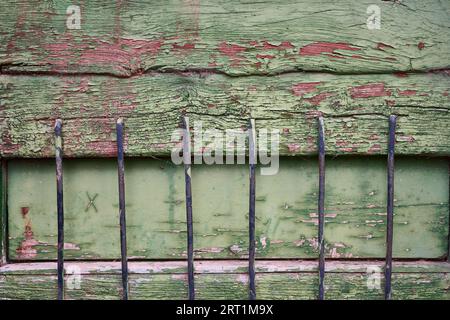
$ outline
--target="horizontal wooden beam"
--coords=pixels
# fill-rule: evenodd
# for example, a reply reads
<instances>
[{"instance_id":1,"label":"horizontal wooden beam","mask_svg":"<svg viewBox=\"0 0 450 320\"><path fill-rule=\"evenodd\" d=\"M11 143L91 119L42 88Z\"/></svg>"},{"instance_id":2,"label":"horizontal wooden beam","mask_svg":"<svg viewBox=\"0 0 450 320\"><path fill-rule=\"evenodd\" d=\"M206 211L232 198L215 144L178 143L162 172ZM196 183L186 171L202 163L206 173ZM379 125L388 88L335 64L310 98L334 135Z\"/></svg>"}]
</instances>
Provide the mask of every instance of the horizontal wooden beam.
<instances>
[{"instance_id":1,"label":"horizontal wooden beam","mask_svg":"<svg viewBox=\"0 0 450 320\"><path fill-rule=\"evenodd\" d=\"M216 129L222 132L232 128L244 133L249 118L256 118L256 129L278 129L280 133L280 155L307 155L316 153L317 129L316 117L321 113L325 119L326 151L329 155L352 154L387 154L388 115L398 114L396 154L450 155L450 77L445 73L389 75L335 75L316 73L295 73L270 77L243 77L235 78L210 73L152 74L123 79L101 76L0 76L0 153L2 157L54 157L53 132L54 120L59 117L63 120L64 153L66 157L112 157L116 155L114 126L116 118L123 117L125 122L125 149L127 156L168 156L176 144L171 139L172 133L179 127L181 115L189 116L191 124L202 123L203 129ZM206 142L205 149L215 146L210 142Z\"/></svg>"},{"instance_id":2,"label":"horizontal wooden beam","mask_svg":"<svg viewBox=\"0 0 450 320\"><path fill-rule=\"evenodd\" d=\"M316 273L318 269L318 262L314 260L255 260L255 271L259 273ZM130 274L187 274L187 261L130 261L128 267ZM195 274L235 274L246 273L248 268L248 262L244 260L194 260ZM0 267L0 275L56 275L56 266L54 262L28 262L26 263L9 263ZM450 273L450 263L446 262L421 260L422 261L393 261L393 273ZM83 262L65 261L65 270L76 269L80 275L110 274L121 274L121 262L107 261ZM368 267L376 269L384 267L384 262L380 260L367 261L363 260L357 261L343 260L345 261L329 260L325 266L325 271L329 273L365 273Z\"/></svg>"},{"instance_id":3,"label":"horizontal wooden beam","mask_svg":"<svg viewBox=\"0 0 450 320\"><path fill-rule=\"evenodd\" d=\"M450 68L450 2L437 0L423 1L419 0L397 1L366 0L362 1L342 0L338 2L309 0L278 0L243 3L237 0L221 2L210 0L188 0L115 2L107 6L96 1L83 1L78 8L80 15L68 7L74 3L69 0L39 3L21 0L3 0L0 12L0 62L3 72L95 73L129 76L151 70L177 70L208 69L232 75L272 74L302 70L309 71L327 71L345 73L373 73L403 71L422 71Z\"/></svg>"},{"instance_id":4,"label":"horizontal wooden beam","mask_svg":"<svg viewBox=\"0 0 450 320\"><path fill-rule=\"evenodd\" d=\"M256 261L256 290L258 299L316 299L318 287L317 263L313 261ZM331 261L326 263L325 286L325 299L383 299L383 289L382 262L339 262ZM393 262L393 299L450 299L448 288L450 284L450 264L443 262ZM130 299L187 299L187 276L185 272L185 262L130 262ZM64 265L66 269L66 299L120 299L120 263L106 262L78 263L68 262ZM247 265L245 261L195 261L196 298L201 299L246 299L248 287ZM56 299L56 271L54 263L22 263L6 265L0 268L0 288L2 293L0 299Z\"/></svg>"}]
</instances>

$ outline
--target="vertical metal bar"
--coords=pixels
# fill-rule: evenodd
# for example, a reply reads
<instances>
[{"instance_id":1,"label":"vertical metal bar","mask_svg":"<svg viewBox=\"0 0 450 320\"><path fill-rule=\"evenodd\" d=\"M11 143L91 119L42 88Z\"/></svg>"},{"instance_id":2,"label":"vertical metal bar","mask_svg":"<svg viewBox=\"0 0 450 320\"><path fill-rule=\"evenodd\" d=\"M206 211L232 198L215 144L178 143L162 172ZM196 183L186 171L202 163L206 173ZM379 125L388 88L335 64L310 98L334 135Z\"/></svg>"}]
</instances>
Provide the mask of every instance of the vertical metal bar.
<instances>
[{"instance_id":1,"label":"vertical metal bar","mask_svg":"<svg viewBox=\"0 0 450 320\"><path fill-rule=\"evenodd\" d=\"M385 273L385 299L390 300L392 296L391 286L392 266L392 259L393 237L394 193L394 163L395 141L395 136L397 115L390 115L389 120L389 131L388 154L388 174L387 178L388 182L387 207L387 215L386 250Z\"/></svg>"},{"instance_id":2,"label":"vertical metal bar","mask_svg":"<svg viewBox=\"0 0 450 320\"><path fill-rule=\"evenodd\" d=\"M0 176L1 174L0 181L1 196L0 201L1 208L0 211L0 266L1 266L7 263L7 207L6 209L7 203L7 162L4 158L2 161L1 159Z\"/></svg>"},{"instance_id":3,"label":"vertical metal bar","mask_svg":"<svg viewBox=\"0 0 450 320\"><path fill-rule=\"evenodd\" d=\"M450 214L450 158L448 158L448 187L449 191L448 196L448 212L446 213ZM447 262L450 262L450 218L448 221L448 231L447 252Z\"/></svg>"},{"instance_id":4,"label":"vertical metal bar","mask_svg":"<svg viewBox=\"0 0 450 320\"><path fill-rule=\"evenodd\" d=\"M249 264L249 300L256 300L255 275L255 204L256 182L255 176L256 156L256 148L255 150L256 141L255 120L251 119L249 123L249 167L250 171L249 182L249 256L248 260Z\"/></svg>"},{"instance_id":5,"label":"vertical metal bar","mask_svg":"<svg viewBox=\"0 0 450 320\"><path fill-rule=\"evenodd\" d=\"M192 202L191 177L191 154L189 121L189 117L182 117L183 137L183 158L185 177L185 186L186 208L187 234L187 249L188 283L188 300L195 300L194 273L194 263L193 240L193 225Z\"/></svg>"},{"instance_id":6,"label":"vertical metal bar","mask_svg":"<svg viewBox=\"0 0 450 320\"><path fill-rule=\"evenodd\" d=\"M127 255L126 232L126 222L125 199L125 192L124 169L124 159L123 136L124 125L122 119L118 119L116 124L117 144L118 175L119 199L120 230L121 258L122 284L122 290L123 292L122 296L123 300L128 300L128 270Z\"/></svg>"},{"instance_id":7,"label":"vertical metal bar","mask_svg":"<svg viewBox=\"0 0 450 320\"><path fill-rule=\"evenodd\" d=\"M57 198L57 232L58 230L57 239L57 275L58 291L57 295L59 301L64 299L64 214L63 191L63 168L62 161L63 157L62 136L61 137L62 129L62 121L58 118L55 123L54 134L55 132L55 147L56 169Z\"/></svg>"},{"instance_id":8,"label":"vertical metal bar","mask_svg":"<svg viewBox=\"0 0 450 320\"><path fill-rule=\"evenodd\" d=\"M324 121L323 117L318 117L318 140L319 162L319 186L318 209L318 232L319 254L319 300L324 300L324 283L325 267L324 244L324 209L325 187L325 142Z\"/></svg>"}]
</instances>

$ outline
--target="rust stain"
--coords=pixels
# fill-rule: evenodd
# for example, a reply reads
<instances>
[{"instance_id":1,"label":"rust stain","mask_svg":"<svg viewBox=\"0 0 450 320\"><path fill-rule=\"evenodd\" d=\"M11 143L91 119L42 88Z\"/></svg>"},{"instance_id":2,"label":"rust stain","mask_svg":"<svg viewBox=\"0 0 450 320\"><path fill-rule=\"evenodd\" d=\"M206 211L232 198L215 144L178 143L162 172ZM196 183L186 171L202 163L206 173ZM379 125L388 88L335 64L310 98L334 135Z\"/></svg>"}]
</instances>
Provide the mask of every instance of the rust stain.
<instances>
[{"instance_id":1,"label":"rust stain","mask_svg":"<svg viewBox=\"0 0 450 320\"><path fill-rule=\"evenodd\" d=\"M31 220L29 219L28 218L25 224L24 239L16 250L17 255L19 260L20 259L27 260L27 259L31 259L35 258L37 254L37 250L33 247L39 244L40 243L36 240L34 238L33 232L31 226Z\"/></svg>"},{"instance_id":2,"label":"rust stain","mask_svg":"<svg viewBox=\"0 0 450 320\"><path fill-rule=\"evenodd\" d=\"M29 207L21 207L21 210L22 218L26 218L26 217L29 212Z\"/></svg>"},{"instance_id":3,"label":"rust stain","mask_svg":"<svg viewBox=\"0 0 450 320\"><path fill-rule=\"evenodd\" d=\"M408 73L404 72L394 72L393 75L400 78L405 78L409 76Z\"/></svg>"}]
</instances>

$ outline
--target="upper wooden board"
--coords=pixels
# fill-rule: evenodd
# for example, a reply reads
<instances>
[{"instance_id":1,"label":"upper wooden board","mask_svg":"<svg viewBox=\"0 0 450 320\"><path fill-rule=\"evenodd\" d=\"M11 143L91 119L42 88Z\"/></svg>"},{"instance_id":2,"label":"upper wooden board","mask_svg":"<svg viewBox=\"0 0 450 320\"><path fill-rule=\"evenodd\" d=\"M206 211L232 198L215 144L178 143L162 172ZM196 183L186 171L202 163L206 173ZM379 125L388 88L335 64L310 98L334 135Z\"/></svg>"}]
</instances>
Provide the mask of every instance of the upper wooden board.
<instances>
[{"instance_id":1,"label":"upper wooden board","mask_svg":"<svg viewBox=\"0 0 450 320\"><path fill-rule=\"evenodd\" d=\"M275 0L258 2L200 0L134 1L43 1L3 0L0 4L0 62L3 72L21 72L96 73L128 76L150 70L214 70L231 75L270 74L300 70L354 73L409 71L423 71L450 68L450 1L424 0L387 1L373 0L356 1L352 0L329 1L307 0ZM80 29L69 29L66 23L72 28L74 16L66 13L69 6L80 4ZM379 22L379 28L372 28Z\"/></svg>"}]
</instances>

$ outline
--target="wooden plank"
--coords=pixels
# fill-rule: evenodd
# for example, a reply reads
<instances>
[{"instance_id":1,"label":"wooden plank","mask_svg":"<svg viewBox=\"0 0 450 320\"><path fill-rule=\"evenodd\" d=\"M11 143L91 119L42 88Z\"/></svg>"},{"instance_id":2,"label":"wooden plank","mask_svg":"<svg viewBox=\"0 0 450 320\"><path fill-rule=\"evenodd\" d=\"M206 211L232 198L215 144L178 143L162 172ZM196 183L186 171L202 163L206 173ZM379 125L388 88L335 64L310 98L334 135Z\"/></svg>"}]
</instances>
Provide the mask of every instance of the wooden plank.
<instances>
[{"instance_id":1,"label":"wooden plank","mask_svg":"<svg viewBox=\"0 0 450 320\"><path fill-rule=\"evenodd\" d=\"M383 258L385 253L386 183L386 162L384 158L344 158L328 159L325 207L325 250L327 258ZM183 168L163 159L126 159L126 180L128 256L132 259L186 259L186 231ZM256 223L257 258L314 258L318 257L317 238L317 208L318 174L316 158L282 158L278 174L263 177L257 169ZM394 235L394 258L443 258L447 252L449 210L448 203L448 161L444 159L418 159L399 157L396 162L396 181ZM117 259L120 255L117 201L116 166L114 159L65 160L65 246L67 259ZM246 165L193 165L194 250L196 258L245 258L248 252L248 174ZM15 260L55 259L56 255L56 210L54 164L52 160L10 160L9 165L8 203L9 221L9 258ZM89 198L95 197L94 205L89 205Z\"/></svg>"},{"instance_id":2,"label":"wooden plank","mask_svg":"<svg viewBox=\"0 0 450 320\"><path fill-rule=\"evenodd\" d=\"M204 129L217 129L223 132L227 129L241 130L246 127L249 118L255 118L258 131L263 128L280 130L280 155L316 154L317 132L315 117L323 113L326 123L326 149L328 155L353 154L386 154L387 144L388 117L392 112L399 115L398 121L396 154L411 154L450 155L450 77L444 73L425 75L416 74L394 75L340 75L295 73L270 77L250 77L232 78L221 75L188 73L177 75L155 74L124 79L96 76L55 77L51 76L0 76L0 154L4 157L53 157L52 134L54 119L59 116L64 122L65 156L70 157L112 157L116 155L114 123L119 116L124 118L126 128L125 147L127 156L142 156L169 155L175 144L171 139L173 131L179 127L179 119L182 114L190 116L190 123L201 122ZM205 142L205 150L214 146L211 142Z\"/></svg>"},{"instance_id":3,"label":"wooden plank","mask_svg":"<svg viewBox=\"0 0 450 320\"><path fill-rule=\"evenodd\" d=\"M65 12L74 1L43 2L39 3L22 0L6 0L0 4L0 63L4 72L104 73L127 76L151 70L179 70L208 69L232 75L269 74L302 70L309 71L327 71L345 73L375 73L401 71L421 71L450 68L450 4L446 1L432 0L424 2L419 0L395 1L367 0L362 1L344 0L337 2L310 0L275 0L260 2L194 0L146 1L115 2L108 5L94 1L84 1L80 4L81 18L80 29L68 29L66 25L69 15ZM367 22L372 14L366 12L371 4L380 7L381 19L380 29L368 29Z\"/></svg>"},{"instance_id":4,"label":"wooden plank","mask_svg":"<svg viewBox=\"0 0 450 320\"><path fill-rule=\"evenodd\" d=\"M317 261L313 260L255 260L255 272L260 273L316 273L318 269ZM150 274L154 275L161 274L179 275L187 273L187 265L185 261L130 261L129 266L129 274ZM248 265L247 261L241 260L196 260L195 265L195 274L240 274L247 273ZM436 273L440 274L450 272L450 266L449 262L421 260L417 261L393 261L393 273ZM56 270L54 262L27 262L25 263L9 263L0 267L0 274L5 276L14 275L56 275ZM76 269L78 274L82 275L111 274L121 275L121 266L119 261L97 261L93 262L83 261L69 261L64 265L68 269ZM332 260L327 263L325 271L329 273L366 273L368 268L372 269L383 268L385 262L378 260L369 261L365 260Z\"/></svg>"},{"instance_id":5,"label":"wooden plank","mask_svg":"<svg viewBox=\"0 0 450 320\"><path fill-rule=\"evenodd\" d=\"M318 280L312 261L256 261L256 286L258 299L316 299ZM450 284L450 267L448 263L411 262L395 262L393 270L393 299L450 299L448 288ZM172 270L179 270L179 262L130 262L130 299L187 299L187 275L178 271L172 274ZM204 261L196 263L196 293L198 299L247 299L248 276L245 271L245 261ZM0 299L54 299L56 287L56 271L53 265L40 263L9 265L0 268L0 287L3 293ZM367 286L373 283L369 277L374 276L367 268L381 267L380 262L350 262L342 263L331 261L327 263L325 282L327 299L383 299L382 280L379 286ZM94 262L96 263L69 263L65 266L79 271L80 286L66 289L66 299L120 299L120 267L118 263ZM66 284L73 283L72 275L66 274ZM33 274L29 270L41 270L39 274ZM263 272L270 265L270 272Z\"/></svg>"}]
</instances>

